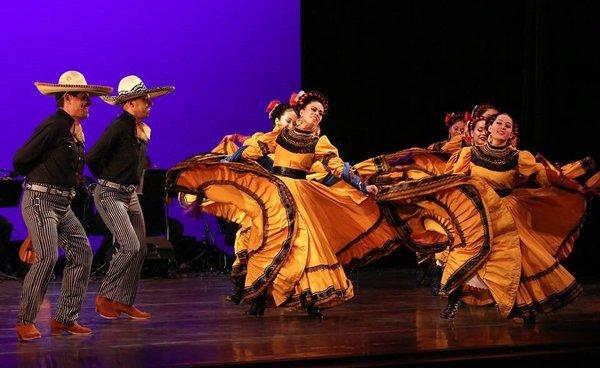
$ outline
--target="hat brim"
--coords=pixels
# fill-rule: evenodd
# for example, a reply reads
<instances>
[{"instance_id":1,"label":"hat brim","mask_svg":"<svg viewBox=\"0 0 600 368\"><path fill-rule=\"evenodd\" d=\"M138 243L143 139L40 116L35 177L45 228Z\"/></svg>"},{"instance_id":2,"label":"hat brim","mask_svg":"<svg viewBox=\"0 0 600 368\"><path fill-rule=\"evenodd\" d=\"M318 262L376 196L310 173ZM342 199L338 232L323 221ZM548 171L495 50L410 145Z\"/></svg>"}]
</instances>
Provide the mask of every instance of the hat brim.
<instances>
[{"instance_id":1,"label":"hat brim","mask_svg":"<svg viewBox=\"0 0 600 368\"><path fill-rule=\"evenodd\" d=\"M117 105L122 104L130 100L136 99L144 96L148 96L152 99L171 93L175 90L175 86L166 86L162 87L158 87L119 95L115 96L101 96L101 99L105 102L111 105Z\"/></svg>"},{"instance_id":2,"label":"hat brim","mask_svg":"<svg viewBox=\"0 0 600 368\"><path fill-rule=\"evenodd\" d=\"M93 96L101 96L106 95L112 92L113 88L108 86L92 85L75 85L59 84L39 82L34 83L39 92L45 95L50 95L58 93L69 92L86 92Z\"/></svg>"}]
</instances>

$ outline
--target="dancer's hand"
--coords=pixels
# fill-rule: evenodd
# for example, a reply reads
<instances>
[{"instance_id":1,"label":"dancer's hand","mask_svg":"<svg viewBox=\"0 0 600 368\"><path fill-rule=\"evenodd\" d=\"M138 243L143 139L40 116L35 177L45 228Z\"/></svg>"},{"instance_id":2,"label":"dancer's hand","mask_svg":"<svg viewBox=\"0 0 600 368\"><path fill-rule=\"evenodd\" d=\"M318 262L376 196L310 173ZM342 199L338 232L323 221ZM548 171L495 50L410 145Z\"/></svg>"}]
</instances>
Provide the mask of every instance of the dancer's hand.
<instances>
[{"instance_id":1,"label":"dancer's hand","mask_svg":"<svg viewBox=\"0 0 600 368\"><path fill-rule=\"evenodd\" d=\"M377 186L375 185L367 185L366 188L367 193L371 195L377 195L377 194L379 190Z\"/></svg>"}]
</instances>

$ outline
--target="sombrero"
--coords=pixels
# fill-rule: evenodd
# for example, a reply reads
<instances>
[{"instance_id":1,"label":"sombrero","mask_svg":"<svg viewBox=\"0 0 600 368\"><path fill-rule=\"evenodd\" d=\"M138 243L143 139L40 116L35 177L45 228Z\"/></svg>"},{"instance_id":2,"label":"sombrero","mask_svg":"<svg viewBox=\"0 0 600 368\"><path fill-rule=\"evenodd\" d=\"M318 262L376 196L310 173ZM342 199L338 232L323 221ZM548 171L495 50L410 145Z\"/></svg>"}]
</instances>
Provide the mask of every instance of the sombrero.
<instances>
[{"instance_id":1,"label":"sombrero","mask_svg":"<svg viewBox=\"0 0 600 368\"><path fill-rule=\"evenodd\" d=\"M173 92L175 88L172 86L157 87L148 89L140 78L134 75L129 75L120 80L118 87L118 95L114 96L102 96L101 99L105 102L111 105L115 105L122 104L127 101L148 95L151 98L159 97L167 94Z\"/></svg>"},{"instance_id":2,"label":"sombrero","mask_svg":"<svg viewBox=\"0 0 600 368\"><path fill-rule=\"evenodd\" d=\"M35 82L34 84L41 93L45 95L50 95L58 93L71 92L86 92L93 96L98 96L105 95L112 92L113 88L108 86L92 85L88 85L83 74L77 71L67 71L60 76L58 83Z\"/></svg>"}]
</instances>

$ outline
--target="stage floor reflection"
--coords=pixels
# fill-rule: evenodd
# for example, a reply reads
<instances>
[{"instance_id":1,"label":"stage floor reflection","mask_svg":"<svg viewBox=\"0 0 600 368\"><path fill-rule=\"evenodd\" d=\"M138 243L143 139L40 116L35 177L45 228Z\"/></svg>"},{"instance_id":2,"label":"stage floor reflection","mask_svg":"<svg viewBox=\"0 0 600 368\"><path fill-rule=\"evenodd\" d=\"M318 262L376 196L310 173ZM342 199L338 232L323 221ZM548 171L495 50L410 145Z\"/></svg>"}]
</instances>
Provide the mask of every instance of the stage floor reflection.
<instances>
[{"instance_id":1,"label":"stage floor reflection","mask_svg":"<svg viewBox=\"0 0 600 368\"><path fill-rule=\"evenodd\" d=\"M90 337L63 336L50 337L51 304L57 299L60 283L51 283L39 316L38 325L43 335L41 340L25 343L18 343L14 331L20 288L20 281L0 281L0 367L148 367L237 365L250 366L284 366L379 366L427 364L447 367L472 359L495 361L537 361L569 358L573 367L573 357L597 357L600 344L600 283L583 280L584 292L576 302L557 313L540 317L537 324L530 328L519 323L502 319L493 307L462 307L454 321L441 320L438 316L443 301L431 295L428 288L417 286L417 275L414 269L380 269L368 268L349 273L355 284L356 297L345 305L325 311L323 321L309 319L304 312L290 309L267 309L264 317L251 317L244 314L248 306L236 306L224 300L233 287L227 276L202 275L177 279L143 279L137 305L153 314L151 320L105 320L95 315L94 306L98 281L91 281L80 321L94 330Z\"/></svg>"}]
</instances>

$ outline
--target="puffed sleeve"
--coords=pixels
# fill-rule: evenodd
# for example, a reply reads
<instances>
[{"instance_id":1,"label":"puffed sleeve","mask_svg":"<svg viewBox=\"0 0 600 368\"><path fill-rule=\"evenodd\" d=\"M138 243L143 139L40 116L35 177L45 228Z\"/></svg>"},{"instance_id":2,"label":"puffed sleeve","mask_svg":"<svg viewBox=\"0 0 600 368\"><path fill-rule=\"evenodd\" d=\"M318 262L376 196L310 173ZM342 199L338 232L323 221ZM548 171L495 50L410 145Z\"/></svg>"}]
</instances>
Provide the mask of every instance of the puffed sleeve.
<instances>
[{"instance_id":1,"label":"puffed sleeve","mask_svg":"<svg viewBox=\"0 0 600 368\"><path fill-rule=\"evenodd\" d=\"M343 179L358 190L362 191L363 193L367 193L365 184L351 167L349 163L343 161L339 156L337 148L332 144L326 136L321 136L318 141L315 150L315 159L321 161L332 174Z\"/></svg>"},{"instance_id":2,"label":"puffed sleeve","mask_svg":"<svg viewBox=\"0 0 600 368\"><path fill-rule=\"evenodd\" d=\"M352 166L352 170L363 178L368 178L374 175L384 173L384 167L385 161L379 156L377 157L368 159L364 161L358 163ZM386 170L388 165L385 165Z\"/></svg>"},{"instance_id":3,"label":"puffed sleeve","mask_svg":"<svg viewBox=\"0 0 600 368\"><path fill-rule=\"evenodd\" d=\"M238 150L239 148L234 142L233 140L223 139L222 139L218 146L217 146L211 150L211 153L219 154L223 154L227 155L232 154Z\"/></svg>"},{"instance_id":4,"label":"puffed sleeve","mask_svg":"<svg viewBox=\"0 0 600 368\"><path fill-rule=\"evenodd\" d=\"M463 137L462 135L456 135L444 143L441 148L441 151L452 154L459 151L462 147Z\"/></svg>"},{"instance_id":5,"label":"puffed sleeve","mask_svg":"<svg viewBox=\"0 0 600 368\"><path fill-rule=\"evenodd\" d=\"M339 156L337 148L329 141L328 137L323 135L319 139L316 146L315 151L315 159L321 161L328 169L331 172L338 177L341 176L344 166L344 162Z\"/></svg>"},{"instance_id":6,"label":"puffed sleeve","mask_svg":"<svg viewBox=\"0 0 600 368\"><path fill-rule=\"evenodd\" d=\"M241 156L242 158L250 160L256 160L264 156L266 156L275 151L276 144L276 140L278 136L283 128L280 126L276 126L272 131L264 134L255 134L250 138L245 141L243 146L239 149L243 149Z\"/></svg>"},{"instance_id":7,"label":"puffed sleeve","mask_svg":"<svg viewBox=\"0 0 600 368\"><path fill-rule=\"evenodd\" d=\"M470 174L471 151L471 147L464 147L459 151L455 152L448 161L445 169L445 173L462 174Z\"/></svg>"},{"instance_id":8,"label":"puffed sleeve","mask_svg":"<svg viewBox=\"0 0 600 368\"><path fill-rule=\"evenodd\" d=\"M549 184L544 165L536 161L535 157L528 151L519 151L518 164L518 171L519 181L524 182L531 180L537 182L540 186L547 187Z\"/></svg>"}]
</instances>

